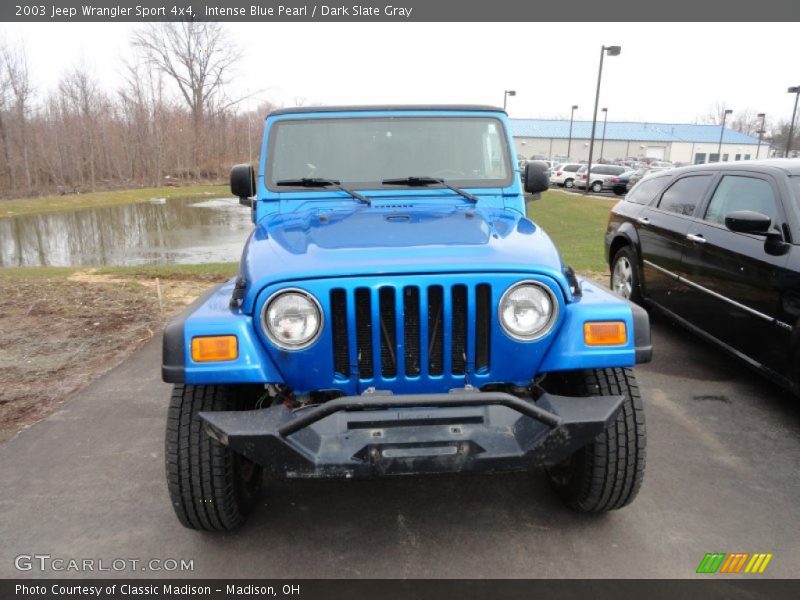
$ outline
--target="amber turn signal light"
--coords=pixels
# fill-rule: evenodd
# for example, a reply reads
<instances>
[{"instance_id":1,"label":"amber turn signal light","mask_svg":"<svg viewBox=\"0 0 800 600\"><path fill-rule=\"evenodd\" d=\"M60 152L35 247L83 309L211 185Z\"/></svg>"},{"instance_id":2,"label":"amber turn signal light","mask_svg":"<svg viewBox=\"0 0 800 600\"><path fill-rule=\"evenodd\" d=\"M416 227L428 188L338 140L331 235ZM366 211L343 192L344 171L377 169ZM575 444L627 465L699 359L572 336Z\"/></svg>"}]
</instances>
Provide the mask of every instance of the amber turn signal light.
<instances>
[{"instance_id":1,"label":"amber turn signal light","mask_svg":"<svg viewBox=\"0 0 800 600\"><path fill-rule=\"evenodd\" d=\"M216 336L194 337L192 340L192 359L196 362L226 361L235 360L238 356L238 345L236 336L232 335Z\"/></svg>"},{"instance_id":2,"label":"amber turn signal light","mask_svg":"<svg viewBox=\"0 0 800 600\"><path fill-rule=\"evenodd\" d=\"M627 341L627 332L625 322L614 321L612 322L588 322L584 324L584 338L586 345L592 346L609 345L624 345Z\"/></svg>"}]
</instances>

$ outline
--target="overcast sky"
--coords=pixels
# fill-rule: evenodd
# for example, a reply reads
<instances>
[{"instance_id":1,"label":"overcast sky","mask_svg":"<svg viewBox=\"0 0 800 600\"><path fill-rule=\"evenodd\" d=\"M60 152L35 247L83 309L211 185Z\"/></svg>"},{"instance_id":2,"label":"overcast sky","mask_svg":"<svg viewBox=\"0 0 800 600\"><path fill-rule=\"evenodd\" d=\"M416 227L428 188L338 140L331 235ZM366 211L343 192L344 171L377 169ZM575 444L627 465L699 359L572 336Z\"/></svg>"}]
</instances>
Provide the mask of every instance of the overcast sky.
<instances>
[{"instance_id":1,"label":"overcast sky","mask_svg":"<svg viewBox=\"0 0 800 600\"><path fill-rule=\"evenodd\" d=\"M431 103L475 103L501 105L505 88L517 90L517 97L509 99L508 112L513 117L568 117L571 104L580 105L575 118L590 120L601 44L622 46L621 56L606 58L600 104L609 108L609 120L638 120L656 122L693 122L718 101L737 111L747 108L768 114L768 120L790 119L793 101L786 87L800 84L800 55L796 24L686 24L464 23L442 24L418 23L231 23L225 25L244 52L233 83L240 92L264 89L260 96L281 105L292 105L297 98L320 104ZM0 24L0 36L13 43L22 42L26 48L35 85L40 92L53 89L64 70L82 60L109 91L119 85L118 63L131 52L128 43L131 30L142 25L121 23L89 24L44 23L40 24Z\"/></svg>"}]
</instances>

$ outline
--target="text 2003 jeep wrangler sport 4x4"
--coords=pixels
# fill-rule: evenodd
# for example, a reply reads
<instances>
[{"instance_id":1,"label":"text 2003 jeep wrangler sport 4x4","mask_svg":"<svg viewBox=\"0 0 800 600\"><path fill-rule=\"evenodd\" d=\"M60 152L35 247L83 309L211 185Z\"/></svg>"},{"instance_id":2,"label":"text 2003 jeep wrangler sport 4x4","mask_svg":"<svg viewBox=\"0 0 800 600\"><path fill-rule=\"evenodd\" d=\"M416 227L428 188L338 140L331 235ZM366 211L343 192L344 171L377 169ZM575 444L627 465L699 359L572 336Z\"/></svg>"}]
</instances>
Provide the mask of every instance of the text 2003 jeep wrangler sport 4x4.
<instances>
[{"instance_id":1,"label":"text 2003 jeep wrangler sport 4x4","mask_svg":"<svg viewBox=\"0 0 800 600\"><path fill-rule=\"evenodd\" d=\"M641 309L576 276L562 261L548 235L528 218L505 112L480 106L418 107L306 108L276 111L267 116L259 170L240 164L231 171L231 191L251 210L255 227L245 247L238 276L201 299L167 327L164 338L163 379L174 384L166 435L167 480L174 509L185 527L223 531L240 525L256 500L265 470L275 478L356 477L440 472L523 470L542 465L567 505L584 512L606 511L629 504L641 485L645 459L645 428L642 404L631 367L651 357L648 315ZM549 187L546 164L529 162L522 176L526 193L537 194Z\"/></svg>"}]
</instances>

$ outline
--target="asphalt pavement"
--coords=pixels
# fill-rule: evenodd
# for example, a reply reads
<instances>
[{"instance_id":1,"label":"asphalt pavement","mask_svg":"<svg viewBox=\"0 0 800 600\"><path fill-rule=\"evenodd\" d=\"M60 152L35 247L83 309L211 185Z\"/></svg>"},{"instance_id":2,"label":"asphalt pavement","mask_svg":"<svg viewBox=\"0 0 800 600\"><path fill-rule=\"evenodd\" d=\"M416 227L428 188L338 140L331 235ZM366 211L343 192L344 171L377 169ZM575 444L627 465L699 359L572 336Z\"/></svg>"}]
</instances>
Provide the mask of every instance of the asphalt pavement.
<instances>
[{"instance_id":1,"label":"asphalt pavement","mask_svg":"<svg viewBox=\"0 0 800 600\"><path fill-rule=\"evenodd\" d=\"M654 319L654 362L636 369L645 399L648 435L647 476L638 499L626 509L598 516L577 515L563 507L542 474L470 475L365 481L308 481L267 483L259 506L243 529L226 535L194 532L181 527L172 512L164 479L163 437L169 387L160 381L160 340L155 339L44 420L0 447L0 577L54 576L339 577L691 577L706 552L767 552L775 554L763 577L796 577L800 568L800 402L709 346L662 319ZM49 555L53 559L101 560L107 569L113 560L181 559L194 561L192 572L141 571L91 572L39 570L35 559L29 571L17 571L14 560L18 555Z\"/></svg>"}]
</instances>

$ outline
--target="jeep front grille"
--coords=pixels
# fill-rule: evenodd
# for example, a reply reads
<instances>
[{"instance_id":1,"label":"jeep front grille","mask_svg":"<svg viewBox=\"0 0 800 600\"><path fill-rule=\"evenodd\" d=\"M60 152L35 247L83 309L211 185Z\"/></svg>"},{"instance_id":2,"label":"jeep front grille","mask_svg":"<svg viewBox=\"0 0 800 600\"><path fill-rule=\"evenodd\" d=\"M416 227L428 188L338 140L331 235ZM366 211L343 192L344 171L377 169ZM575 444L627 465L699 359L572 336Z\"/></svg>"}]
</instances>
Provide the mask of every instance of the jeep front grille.
<instances>
[{"instance_id":1,"label":"jeep front grille","mask_svg":"<svg viewBox=\"0 0 800 600\"><path fill-rule=\"evenodd\" d=\"M331 323L334 366L337 378L346 380L355 377L361 380L440 376L444 374L466 375L469 369L479 373L489 371L491 316L491 287L487 284L457 285L397 286L385 285L374 288L360 287L350 292L338 288L330 291ZM468 323L470 311L476 319L472 328ZM355 353L351 352L350 341L355 341ZM347 336L351 326L356 334L352 337Z\"/></svg>"}]
</instances>

